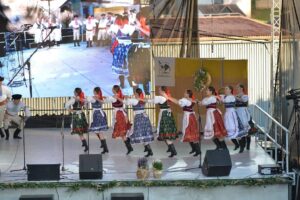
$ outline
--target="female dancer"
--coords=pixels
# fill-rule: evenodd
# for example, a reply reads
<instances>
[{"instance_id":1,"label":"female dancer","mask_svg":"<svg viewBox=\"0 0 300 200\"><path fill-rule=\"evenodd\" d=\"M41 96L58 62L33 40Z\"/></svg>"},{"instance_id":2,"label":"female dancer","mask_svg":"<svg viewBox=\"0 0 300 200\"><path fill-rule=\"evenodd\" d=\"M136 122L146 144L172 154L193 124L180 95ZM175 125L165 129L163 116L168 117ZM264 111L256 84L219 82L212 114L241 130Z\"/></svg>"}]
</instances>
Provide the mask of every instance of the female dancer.
<instances>
[{"instance_id":1,"label":"female dancer","mask_svg":"<svg viewBox=\"0 0 300 200\"><path fill-rule=\"evenodd\" d=\"M113 128L114 126L112 137L116 139L117 138L122 138L126 146L127 150L127 155L129 155L133 150L129 138L127 138L127 133L131 126L127 116L126 112L123 107L123 103L124 97L120 88L121 87L117 85L113 85L112 91L114 95L113 97L107 97L107 101L112 102L113 110Z\"/></svg>"},{"instance_id":2,"label":"female dancer","mask_svg":"<svg viewBox=\"0 0 300 200\"><path fill-rule=\"evenodd\" d=\"M226 109L226 111L224 115L224 122L226 130L227 130L228 136L234 144L235 146L234 150L238 150L240 146L239 143L236 138L243 138L246 132L243 129L241 122L237 115L235 108L236 100L234 96L233 95L233 87L231 86L226 86L225 89L225 95L219 95L221 96L221 100L224 104ZM240 149L240 153L243 151L242 146Z\"/></svg>"},{"instance_id":3,"label":"female dancer","mask_svg":"<svg viewBox=\"0 0 300 200\"><path fill-rule=\"evenodd\" d=\"M106 141L105 137L101 131L107 131L108 129L107 119L106 114L102 109L102 104L104 103L104 99L102 95L102 91L101 91L100 87L95 87L93 91L94 95L95 96L89 97L88 98L88 102L91 103L93 110L93 120L90 127L89 132L92 132L96 134L99 139L101 143L100 149L101 148L103 148L102 154L108 153L109 152Z\"/></svg>"},{"instance_id":4,"label":"female dancer","mask_svg":"<svg viewBox=\"0 0 300 200\"><path fill-rule=\"evenodd\" d=\"M193 108L195 104L195 99L192 90L186 90L182 99L178 100L174 98L170 97L168 97L168 99L183 108L184 113L183 117L182 126L182 131L183 135L182 142L189 142L192 148L192 150L189 154L195 153L194 155L195 157L201 154L200 149L199 142L200 136L195 113L193 110Z\"/></svg>"},{"instance_id":5,"label":"female dancer","mask_svg":"<svg viewBox=\"0 0 300 200\"><path fill-rule=\"evenodd\" d=\"M174 145L172 141L177 139L178 135L174 117L170 108L169 104L168 99L163 96L167 96L170 97L170 93L167 87L163 86L159 87L159 92L160 96L156 96L152 99L148 100L149 104L150 103L158 104L160 109L159 117L158 122L157 128L158 138L159 141L165 141L168 146L168 151L166 152L171 152L170 157L177 155L177 153Z\"/></svg>"},{"instance_id":6,"label":"female dancer","mask_svg":"<svg viewBox=\"0 0 300 200\"><path fill-rule=\"evenodd\" d=\"M148 154L144 156L147 157L154 155L153 154L150 144L154 139L151 122L148 116L145 112L145 106L144 95L141 89L137 88L134 93L135 97L136 98L129 99L125 99L124 102L127 105L132 105L132 106L134 113L134 121L133 130L129 135L129 139L130 137L131 144L143 143L145 148L145 152Z\"/></svg>"},{"instance_id":7,"label":"female dancer","mask_svg":"<svg viewBox=\"0 0 300 200\"><path fill-rule=\"evenodd\" d=\"M251 122L251 118L250 114L248 110L248 95L245 94L245 88L242 84L238 84L236 87L238 95L237 93L236 98L236 108L237 114L241 121L242 122L243 130L248 133L249 129L250 131L250 127L249 123ZM243 152L244 148L246 147L248 151L250 149L251 137L252 136L248 135L246 136L241 138L241 148L240 152Z\"/></svg>"},{"instance_id":8,"label":"female dancer","mask_svg":"<svg viewBox=\"0 0 300 200\"><path fill-rule=\"evenodd\" d=\"M217 108L217 99L215 95L216 95L215 88L211 86L209 86L206 91L206 97L202 100L203 101L198 103L201 105L206 106L207 110L206 117L206 121L204 133L204 139L213 139L213 141L216 145L217 149L227 149L226 143L225 143L224 139L227 135L227 132L225 128L221 113Z\"/></svg>"},{"instance_id":9,"label":"female dancer","mask_svg":"<svg viewBox=\"0 0 300 200\"><path fill-rule=\"evenodd\" d=\"M87 144L86 140L83 135L85 133L87 133L88 129L88 124L84 113L83 110L82 110L85 103L85 99L84 94L81 89L82 88L75 88L74 93L74 97L70 99L70 100L66 102L65 107L67 109L72 113L72 124L71 126L72 130L71 134L78 134L82 142L82 146L85 148L83 152L87 152L89 148Z\"/></svg>"}]
</instances>

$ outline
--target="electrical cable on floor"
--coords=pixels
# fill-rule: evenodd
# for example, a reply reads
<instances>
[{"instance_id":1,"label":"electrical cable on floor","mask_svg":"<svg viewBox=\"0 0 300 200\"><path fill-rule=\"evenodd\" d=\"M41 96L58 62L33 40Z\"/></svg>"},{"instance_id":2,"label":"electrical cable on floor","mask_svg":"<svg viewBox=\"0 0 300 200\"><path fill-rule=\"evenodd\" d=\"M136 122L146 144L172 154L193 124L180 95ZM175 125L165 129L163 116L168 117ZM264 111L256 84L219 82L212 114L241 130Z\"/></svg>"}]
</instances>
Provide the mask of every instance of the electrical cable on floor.
<instances>
[{"instance_id":1,"label":"electrical cable on floor","mask_svg":"<svg viewBox=\"0 0 300 200\"><path fill-rule=\"evenodd\" d=\"M8 172L13 165L15 163L18 152L19 151L20 141L18 141L17 148L13 159L11 163L7 169L2 172L4 173Z\"/></svg>"},{"instance_id":2,"label":"electrical cable on floor","mask_svg":"<svg viewBox=\"0 0 300 200\"><path fill-rule=\"evenodd\" d=\"M57 195L57 199L60 200L60 198L57 187L55 187L55 190Z\"/></svg>"}]
</instances>

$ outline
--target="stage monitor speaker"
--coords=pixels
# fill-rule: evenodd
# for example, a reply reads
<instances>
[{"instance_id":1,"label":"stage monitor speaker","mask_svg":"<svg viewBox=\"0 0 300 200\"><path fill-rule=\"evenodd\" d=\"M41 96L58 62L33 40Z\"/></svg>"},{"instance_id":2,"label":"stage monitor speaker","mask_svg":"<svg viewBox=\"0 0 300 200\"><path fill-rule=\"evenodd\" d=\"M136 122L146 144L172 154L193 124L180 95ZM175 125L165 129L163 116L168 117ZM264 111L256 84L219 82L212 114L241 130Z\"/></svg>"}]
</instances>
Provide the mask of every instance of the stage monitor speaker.
<instances>
[{"instance_id":1,"label":"stage monitor speaker","mask_svg":"<svg viewBox=\"0 0 300 200\"><path fill-rule=\"evenodd\" d=\"M59 180L60 178L60 164L27 164L27 167L28 181L38 181L55 180Z\"/></svg>"},{"instance_id":2,"label":"stage monitor speaker","mask_svg":"<svg viewBox=\"0 0 300 200\"><path fill-rule=\"evenodd\" d=\"M218 176L228 176L230 173L232 166L232 164L229 152L228 150L207 150L206 153L202 167L202 173L206 176L213 176L211 177Z\"/></svg>"},{"instance_id":3,"label":"stage monitor speaker","mask_svg":"<svg viewBox=\"0 0 300 200\"><path fill-rule=\"evenodd\" d=\"M102 156L101 154L83 154L79 155L79 178L82 179L102 179L103 175Z\"/></svg>"},{"instance_id":4,"label":"stage monitor speaker","mask_svg":"<svg viewBox=\"0 0 300 200\"><path fill-rule=\"evenodd\" d=\"M144 194L142 193L112 193L111 196L111 200L144 200Z\"/></svg>"},{"instance_id":5,"label":"stage monitor speaker","mask_svg":"<svg viewBox=\"0 0 300 200\"><path fill-rule=\"evenodd\" d=\"M45 195L21 195L19 199L20 200L54 200L54 195L52 194L47 194Z\"/></svg>"}]
</instances>

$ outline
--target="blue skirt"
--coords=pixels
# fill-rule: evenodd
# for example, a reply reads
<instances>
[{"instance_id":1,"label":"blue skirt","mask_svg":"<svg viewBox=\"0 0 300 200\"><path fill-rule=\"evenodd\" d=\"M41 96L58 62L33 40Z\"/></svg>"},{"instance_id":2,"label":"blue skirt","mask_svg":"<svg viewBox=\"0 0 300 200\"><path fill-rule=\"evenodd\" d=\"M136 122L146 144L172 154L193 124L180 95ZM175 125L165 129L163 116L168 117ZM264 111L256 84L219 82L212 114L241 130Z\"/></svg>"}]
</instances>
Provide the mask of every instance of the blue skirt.
<instances>
[{"instance_id":1,"label":"blue skirt","mask_svg":"<svg viewBox=\"0 0 300 200\"><path fill-rule=\"evenodd\" d=\"M89 130L89 132L99 133L101 131L107 131L108 129L108 127L106 113L102 111L102 112L99 110L94 110L93 115L93 120L91 124L91 126Z\"/></svg>"},{"instance_id":2,"label":"blue skirt","mask_svg":"<svg viewBox=\"0 0 300 200\"><path fill-rule=\"evenodd\" d=\"M152 130L152 126L148 116L144 113L140 113L142 114L136 114L134 118L133 132L130 136L129 139L130 137L131 144L146 143L152 142L154 139L153 131Z\"/></svg>"},{"instance_id":3,"label":"blue skirt","mask_svg":"<svg viewBox=\"0 0 300 200\"><path fill-rule=\"evenodd\" d=\"M119 44L114 50L113 57L112 70L115 74L127 76L129 75L128 66L128 55L129 51L132 46L132 44L126 44L128 45L123 44Z\"/></svg>"}]
</instances>

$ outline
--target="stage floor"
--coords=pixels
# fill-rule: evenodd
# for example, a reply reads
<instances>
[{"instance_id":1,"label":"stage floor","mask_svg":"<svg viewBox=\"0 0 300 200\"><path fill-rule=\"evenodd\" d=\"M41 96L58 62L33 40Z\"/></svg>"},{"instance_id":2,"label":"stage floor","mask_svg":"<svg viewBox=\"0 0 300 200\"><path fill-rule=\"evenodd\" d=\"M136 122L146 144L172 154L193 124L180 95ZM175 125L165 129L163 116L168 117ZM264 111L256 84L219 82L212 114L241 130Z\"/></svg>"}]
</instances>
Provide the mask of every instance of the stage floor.
<instances>
[{"instance_id":1,"label":"stage floor","mask_svg":"<svg viewBox=\"0 0 300 200\"><path fill-rule=\"evenodd\" d=\"M176 141L175 144L178 154L175 158L168 158L169 153L166 153L166 146L164 142L155 141L151 144L154 154L149 160L150 165L154 159L161 159L164 165L162 180L193 180L210 179L202 174L199 168L199 157L193 157L189 155L190 148L189 144ZM62 163L62 138L60 129L26 129L26 164L47 164ZM102 181L123 180L136 180L137 159L144 156L143 145L134 145L134 151L128 156L125 155L126 151L124 144L121 140L115 140L111 139L111 131L107 131L109 154L103 155L103 165L104 172ZM274 164L273 159L258 146L252 137L251 149L241 154L233 150L233 144L229 141L227 141L231 156L233 166L229 177L221 177L228 179L263 178L258 173L258 164ZM11 138L9 141L0 138L0 167L1 171L0 182L21 182L27 180L27 176L25 171L11 172L9 171L23 168L23 149L22 140L15 140ZM64 129L65 139L65 167L67 171L61 173L62 181L79 181L78 169L79 165L79 154L83 154L83 149L77 135L70 135L70 130ZM100 143L96 136L92 134L90 136L90 153L95 154L100 153ZM202 141L203 160L206 150L215 148L211 141Z\"/></svg>"}]
</instances>

